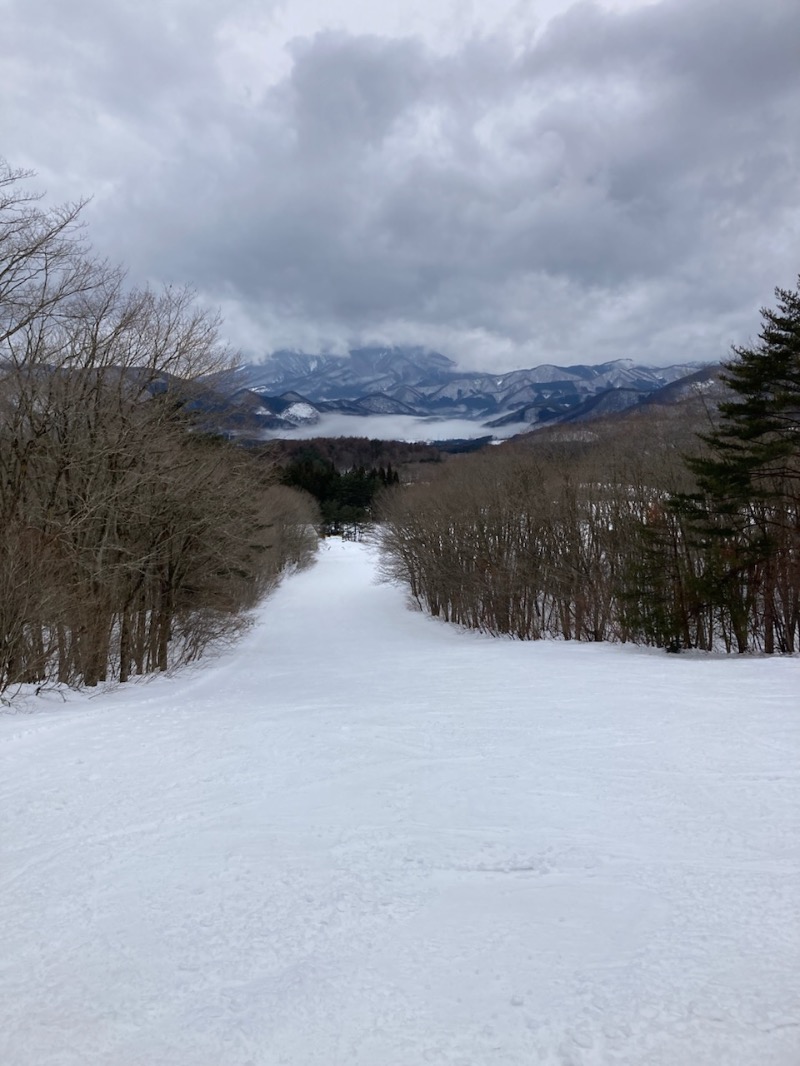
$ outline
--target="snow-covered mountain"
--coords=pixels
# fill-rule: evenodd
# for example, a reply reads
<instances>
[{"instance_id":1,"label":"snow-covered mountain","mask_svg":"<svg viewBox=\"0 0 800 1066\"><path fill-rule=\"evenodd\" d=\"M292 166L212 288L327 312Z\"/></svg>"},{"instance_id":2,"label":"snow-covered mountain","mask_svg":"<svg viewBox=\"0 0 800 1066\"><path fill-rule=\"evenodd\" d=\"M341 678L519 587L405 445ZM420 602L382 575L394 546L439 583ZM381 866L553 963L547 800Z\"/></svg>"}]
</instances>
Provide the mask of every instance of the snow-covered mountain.
<instances>
[{"instance_id":1,"label":"snow-covered mountain","mask_svg":"<svg viewBox=\"0 0 800 1066\"><path fill-rule=\"evenodd\" d=\"M246 408L259 428L268 431L288 431L333 412L354 415L402 415L446 419L468 419L490 428L519 426L520 431L541 424L584 419L636 405L655 392L697 373L700 363L688 363L656 368L641 366L626 358L598 365L555 366L547 364L500 374L460 371L455 362L442 354L418 348L359 348L346 355L316 355L279 350L261 364L248 364L229 375L209 379L210 387L241 409Z\"/></svg>"},{"instance_id":2,"label":"snow-covered mountain","mask_svg":"<svg viewBox=\"0 0 800 1066\"><path fill-rule=\"evenodd\" d=\"M282 393L286 390L298 391L313 400L340 399L354 399L362 395L380 393L399 386L421 382L436 384L446 381L455 370L456 364L445 356L421 349L392 347L356 349L344 356L326 354L316 355L279 350L262 363L243 367L239 377L246 377L250 388L261 391Z\"/></svg>"}]
</instances>

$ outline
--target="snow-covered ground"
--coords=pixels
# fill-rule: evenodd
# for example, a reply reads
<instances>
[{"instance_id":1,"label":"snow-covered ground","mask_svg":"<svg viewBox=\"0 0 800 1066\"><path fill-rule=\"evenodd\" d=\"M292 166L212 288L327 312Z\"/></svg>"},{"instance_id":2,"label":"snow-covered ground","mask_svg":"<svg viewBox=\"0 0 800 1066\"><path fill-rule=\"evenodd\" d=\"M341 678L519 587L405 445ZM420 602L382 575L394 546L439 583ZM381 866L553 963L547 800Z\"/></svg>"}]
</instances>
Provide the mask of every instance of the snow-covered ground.
<instances>
[{"instance_id":1,"label":"snow-covered ground","mask_svg":"<svg viewBox=\"0 0 800 1066\"><path fill-rule=\"evenodd\" d=\"M313 569L289 579L264 607L257 624L237 647L191 672L94 695L35 699L28 711L0 718L2 872L0 876L0 1062L5 1066L529 1066L796 1066L800 1061L800 660L679 656L621 647L495 640L457 631L406 609L400 589L374 583L371 553L361 546L332 542Z\"/></svg>"}]
</instances>

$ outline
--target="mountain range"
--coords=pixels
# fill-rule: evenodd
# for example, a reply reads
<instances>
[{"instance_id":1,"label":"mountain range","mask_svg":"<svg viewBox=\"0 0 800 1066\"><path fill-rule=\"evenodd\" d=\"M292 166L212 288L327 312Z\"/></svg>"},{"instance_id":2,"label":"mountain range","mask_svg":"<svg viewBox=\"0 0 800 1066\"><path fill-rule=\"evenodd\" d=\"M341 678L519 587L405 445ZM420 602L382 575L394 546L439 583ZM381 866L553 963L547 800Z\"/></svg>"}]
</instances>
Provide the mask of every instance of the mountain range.
<instances>
[{"instance_id":1,"label":"mountain range","mask_svg":"<svg viewBox=\"0 0 800 1066\"><path fill-rule=\"evenodd\" d=\"M540 425L583 420L623 410L644 402L670 402L685 389L697 388L714 379L718 368L694 362L648 368L625 358L597 365L556 366L547 364L498 374L460 370L455 362L444 355L419 348L357 348L346 356L278 351L260 364L247 364L234 371L208 379L205 384L217 398L216 409L227 408L237 421L274 435L318 422L325 414L370 415L405 415L431 419L467 419L484 426L489 434L494 429L525 431Z\"/></svg>"}]
</instances>

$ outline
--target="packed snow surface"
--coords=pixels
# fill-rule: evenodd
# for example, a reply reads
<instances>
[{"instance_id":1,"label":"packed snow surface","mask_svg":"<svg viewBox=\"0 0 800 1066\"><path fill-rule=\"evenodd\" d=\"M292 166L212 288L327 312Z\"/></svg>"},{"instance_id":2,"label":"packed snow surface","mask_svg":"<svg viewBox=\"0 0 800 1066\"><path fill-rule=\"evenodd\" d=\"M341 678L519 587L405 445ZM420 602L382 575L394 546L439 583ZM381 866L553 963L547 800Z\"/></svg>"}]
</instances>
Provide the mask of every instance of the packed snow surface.
<instances>
[{"instance_id":1,"label":"packed snow surface","mask_svg":"<svg viewBox=\"0 0 800 1066\"><path fill-rule=\"evenodd\" d=\"M532 1066L797 1066L800 1061L800 770L800 660L668 655L634 648L547 642L527 644L466 634L407 609L402 590L374 581L374 558L365 546L333 542L313 568L284 582L238 647L191 671L90 696L40 696L0 721L2 878L0 906L0 1062L5 1066Z\"/></svg>"}]
</instances>

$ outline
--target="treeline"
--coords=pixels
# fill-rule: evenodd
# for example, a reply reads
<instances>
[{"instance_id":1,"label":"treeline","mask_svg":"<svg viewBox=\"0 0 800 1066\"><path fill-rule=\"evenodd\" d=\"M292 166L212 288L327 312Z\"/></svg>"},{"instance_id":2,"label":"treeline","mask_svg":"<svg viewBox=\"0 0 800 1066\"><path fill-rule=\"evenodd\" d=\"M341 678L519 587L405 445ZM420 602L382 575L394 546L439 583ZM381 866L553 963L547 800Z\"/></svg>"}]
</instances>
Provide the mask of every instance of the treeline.
<instances>
[{"instance_id":1,"label":"treeline","mask_svg":"<svg viewBox=\"0 0 800 1066\"><path fill-rule=\"evenodd\" d=\"M22 188L26 176L0 163L0 691L18 683L57 682L92 685L111 677L120 680L196 658L211 641L236 631L243 612L267 590L287 564L305 561L315 544L313 501L277 484L268 463L196 429L189 414L193 381L230 363L214 317L196 308L186 290L131 289L120 271L92 258L80 236L80 204L46 211Z\"/></svg>"},{"instance_id":2,"label":"treeline","mask_svg":"<svg viewBox=\"0 0 800 1066\"><path fill-rule=\"evenodd\" d=\"M338 471L343 472L361 467L368 469L392 466L394 469L442 461L442 451L438 446L426 443L362 438L358 437L339 437L335 438L315 437L312 446L307 440L277 439L266 442L261 446L264 454L281 466L303 458L311 446L318 457L333 464Z\"/></svg>"},{"instance_id":3,"label":"treeline","mask_svg":"<svg viewBox=\"0 0 800 1066\"><path fill-rule=\"evenodd\" d=\"M724 375L729 397L719 405L715 423L704 428L674 417L639 417L534 435L528 443L499 448L434 469L432 478L384 497L382 544L387 571L406 582L416 600L432 614L475 629L527 639L551 636L565 639L630 641L678 650L686 648L790 652L798 650L800 635L800 293L778 290L778 310L766 310L759 346L737 350Z\"/></svg>"},{"instance_id":4,"label":"treeline","mask_svg":"<svg viewBox=\"0 0 800 1066\"><path fill-rule=\"evenodd\" d=\"M399 483L399 475L391 465L367 468L360 466L340 472L331 460L326 459L314 445L307 445L293 460L282 468L280 478L282 485L301 489L311 495L319 505L322 532L326 535L356 535L372 518L372 508L376 495L383 490Z\"/></svg>"}]
</instances>

